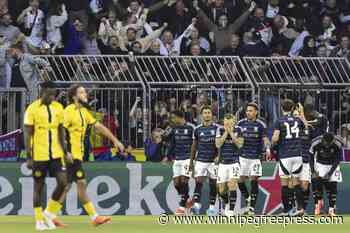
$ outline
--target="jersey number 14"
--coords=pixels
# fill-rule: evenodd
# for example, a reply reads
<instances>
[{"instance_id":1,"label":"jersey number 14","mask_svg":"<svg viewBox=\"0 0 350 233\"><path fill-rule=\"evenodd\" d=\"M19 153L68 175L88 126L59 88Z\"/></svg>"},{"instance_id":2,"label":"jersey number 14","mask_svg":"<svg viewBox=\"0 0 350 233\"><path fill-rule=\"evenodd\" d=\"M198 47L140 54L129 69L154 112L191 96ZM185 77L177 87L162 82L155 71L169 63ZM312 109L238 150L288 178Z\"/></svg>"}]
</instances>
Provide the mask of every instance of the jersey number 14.
<instances>
[{"instance_id":1,"label":"jersey number 14","mask_svg":"<svg viewBox=\"0 0 350 233\"><path fill-rule=\"evenodd\" d=\"M286 139L299 138L299 134L300 130L298 126L298 122L296 120L294 123L294 126L291 127L289 123L285 122L284 123L284 124L286 128Z\"/></svg>"}]
</instances>

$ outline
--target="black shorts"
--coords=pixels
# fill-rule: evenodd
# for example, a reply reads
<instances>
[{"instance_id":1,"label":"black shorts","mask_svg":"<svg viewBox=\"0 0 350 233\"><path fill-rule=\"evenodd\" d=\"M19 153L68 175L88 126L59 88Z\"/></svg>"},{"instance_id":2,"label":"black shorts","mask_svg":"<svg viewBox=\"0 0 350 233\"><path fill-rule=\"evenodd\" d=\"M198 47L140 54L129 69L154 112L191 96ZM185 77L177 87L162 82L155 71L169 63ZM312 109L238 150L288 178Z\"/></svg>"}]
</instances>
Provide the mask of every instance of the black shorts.
<instances>
[{"instance_id":1,"label":"black shorts","mask_svg":"<svg viewBox=\"0 0 350 233\"><path fill-rule=\"evenodd\" d=\"M75 160L74 159L73 164L67 164L67 168L68 182L71 183L75 182L78 180L85 179L85 172L82 167L82 161L80 160Z\"/></svg>"},{"instance_id":2,"label":"black shorts","mask_svg":"<svg viewBox=\"0 0 350 233\"><path fill-rule=\"evenodd\" d=\"M32 175L34 179L40 179L44 178L48 175L51 177L56 177L57 173L64 172L66 170L63 164L61 159L52 159L54 160L44 161L33 161L33 164Z\"/></svg>"}]
</instances>

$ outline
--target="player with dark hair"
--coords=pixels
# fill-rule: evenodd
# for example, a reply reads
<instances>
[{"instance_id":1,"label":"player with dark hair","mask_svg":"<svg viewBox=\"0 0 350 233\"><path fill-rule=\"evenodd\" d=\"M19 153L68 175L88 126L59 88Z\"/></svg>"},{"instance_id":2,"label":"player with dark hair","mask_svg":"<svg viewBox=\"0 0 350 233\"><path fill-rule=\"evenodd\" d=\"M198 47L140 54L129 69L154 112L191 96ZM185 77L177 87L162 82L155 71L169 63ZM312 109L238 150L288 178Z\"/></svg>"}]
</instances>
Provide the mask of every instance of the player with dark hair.
<instances>
[{"instance_id":1,"label":"player with dark hair","mask_svg":"<svg viewBox=\"0 0 350 233\"><path fill-rule=\"evenodd\" d=\"M241 137L241 129L236 125L236 121L235 117L231 114L226 114L224 118L224 123L223 127L218 127L216 135L216 145L219 150L219 159L218 176L217 181L219 193L225 205L225 212L224 212L226 216L233 216L237 197L237 191L238 181L240 177L239 150L243 144L243 137Z\"/></svg>"},{"instance_id":2,"label":"player with dark hair","mask_svg":"<svg viewBox=\"0 0 350 233\"><path fill-rule=\"evenodd\" d=\"M33 171L34 185L33 204L36 223L36 230L40 230L54 229L58 226L64 226L56 218L56 214L61 210L62 206L59 202L61 196L66 191L67 185L67 176L64 165L64 156L67 155L65 148L63 122L64 117L63 112L64 110L62 105L55 101L56 89L54 82L46 82L41 84L41 94L39 99L30 104L26 110L24 117L24 128L25 146L27 154L27 167ZM43 195L45 180L47 174L56 178L57 186L52 194L51 198L48 202L46 210L43 213L41 202ZM66 157L67 161L72 162L71 158Z\"/></svg>"},{"instance_id":3,"label":"player with dark hair","mask_svg":"<svg viewBox=\"0 0 350 233\"><path fill-rule=\"evenodd\" d=\"M329 122L324 114L317 112L312 104L306 104L304 108L305 116L306 119L311 127L309 127L309 133L311 141L315 139L320 136L321 136L329 131ZM313 178L311 180L313 195L313 197L315 205L315 214L319 214L321 211L324 205L323 198L323 192L322 195L316 195L316 190L317 182L318 181Z\"/></svg>"},{"instance_id":4,"label":"player with dark hair","mask_svg":"<svg viewBox=\"0 0 350 233\"><path fill-rule=\"evenodd\" d=\"M302 131L306 129L306 121L300 117L296 117L292 115L293 110L295 106L294 101L287 99L282 102L282 108L283 116L276 121L274 125L274 130L272 140L272 144L278 144L279 166L279 173L281 180L281 185L282 201L284 208L284 212L290 215L304 215L304 197L300 182L300 177L303 165L301 146L302 142L300 135ZM294 193L295 191L295 195L297 204L297 210L293 211L290 201L293 199Z\"/></svg>"},{"instance_id":5,"label":"player with dark hair","mask_svg":"<svg viewBox=\"0 0 350 233\"><path fill-rule=\"evenodd\" d=\"M211 108L208 106L204 106L201 110L202 120L203 118L203 123L195 128L193 138L193 142L191 150L190 171L193 171L196 183L193 198L194 206L193 204L192 210L195 214L199 214L201 207L201 193L203 184L205 177L209 177L209 208L207 211L207 215L215 215L217 212L215 208L215 204L217 195L216 178L217 180L217 165L214 163L217 158L217 149L215 143L216 133L218 126L217 124L213 123L213 116Z\"/></svg>"},{"instance_id":6,"label":"player with dark hair","mask_svg":"<svg viewBox=\"0 0 350 233\"><path fill-rule=\"evenodd\" d=\"M245 213L250 214L255 214L255 206L257 201L259 190L258 179L262 176L262 172L261 157L265 149L267 159L271 157L270 147L270 143L267 134L267 127L264 121L258 118L258 107L256 103L249 103L246 108L246 117L238 122L238 127L240 127L242 131L242 135L244 139L244 142L240 152L240 158L239 156L240 166L240 175L239 188L242 194L245 199L246 204L246 208ZM250 195L245 184L245 182L248 177L250 178L251 186Z\"/></svg>"},{"instance_id":7,"label":"player with dark hair","mask_svg":"<svg viewBox=\"0 0 350 233\"><path fill-rule=\"evenodd\" d=\"M99 216L97 213L87 194L86 185L85 173L82 166L84 151L84 140L86 131L88 126L92 126L101 134L109 139L118 150L123 151L124 147L122 143L104 126L95 119L88 110L88 98L87 93L84 87L79 85L72 85L68 91L68 97L70 104L64 109L64 120L63 125L67 132L68 152L73 158L73 163L67 165L68 181L70 185L74 182L76 182L78 190L78 197L83 206L83 207L92 220L93 225L97 226L111 221L111 217Z\"/></svg>"},{"instance_id":8,"label":"player with dark hair","mask_svg":"<svg viewBox=\"0 0 350 233\"><path fill-rule=\"evenodd\" d=\"M173 166L173 176L174 186L181 198L179 205L175 212L176 215L184 215L186 208L186 202L188 209L190 207L189 194L189 185L188 183L190 175L189 169L191 153L191 149L193 141L194 125L186 122L184 112L178 110L172 112L172 121L174 125L169 135L170 142L169 151L169 155L173 155L175 159Z\"/></svg>"},{"instance_id":9,"label":"player with dark hair","mask_svg":"<svg viewBox=\"0 0 350 233\"><path fill-rule=\"evenodd\" d=\"M315 180L315 186L316 196L318 200L322 199L323 192L322 191L324 186L328 196L329 206L328 215L334 216L336 212L337 183L342 182L342 176L339 165L341 158L342 149L343 143L341 139L337 137L330 133L325 133L325 134L314 139L311 146L310 150L311 156L310 160L310 164L312 175ZM315 208L315 215L319 215L321 213L316 211L317 205Z\"/></svg>"}]
</instances>

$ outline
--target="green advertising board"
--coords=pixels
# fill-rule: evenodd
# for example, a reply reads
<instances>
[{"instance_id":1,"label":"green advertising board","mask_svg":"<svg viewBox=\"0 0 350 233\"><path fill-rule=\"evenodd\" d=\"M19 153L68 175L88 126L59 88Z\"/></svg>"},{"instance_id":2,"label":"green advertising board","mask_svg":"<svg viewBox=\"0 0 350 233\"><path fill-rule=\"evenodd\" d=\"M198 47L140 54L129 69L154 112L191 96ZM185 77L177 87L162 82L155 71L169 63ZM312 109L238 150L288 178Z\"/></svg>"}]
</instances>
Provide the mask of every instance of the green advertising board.
<instances>
[{"instance_id":1,"label":"green advertising board","mask_svg":"<svg viewBox=\"0 0 350 233\"><path fill-rule=\"evenodd\" d=\"M172 164L139 163L95 162L84 164L87 175L88 185L88 192L95 205L98 212L104 215L143 215L148 214L157 215L163 213L172 213L178 206L178 196L172 184ZM33 195L33 181L31 177L31 171L26 168L25 164L0 162L0 215L33 215L32 199ZM282 206L280 196L280 184L278 174L278 166L274 163L263 163L263 176L260 181L260 191L258 199L257 212L267 214L274 214L280 212ZM338 198L337 207L338 213L350 213L350 204L347 198L350 194L350 185L348 181L350 174L350 168L349 164L342 164L341 168L343 175L343 183L339 184L338 189ZM85 214L77 198L77 194L75 184L68 194L62 214L73 215L78 215ZM54 189L56 184L53 178L46 179L47 188L45 194L46 200ZM203 214L208 205L208 185L205 183L202 194ZM192 195L194 188L194 179L190 180L190 192ZM236 211L240 211L241 202L239 197L236 207ZM310 205L308 211L312 210L313 206ZM239 191L237 196L240 197Z\"/></svg>"}]
</instances>

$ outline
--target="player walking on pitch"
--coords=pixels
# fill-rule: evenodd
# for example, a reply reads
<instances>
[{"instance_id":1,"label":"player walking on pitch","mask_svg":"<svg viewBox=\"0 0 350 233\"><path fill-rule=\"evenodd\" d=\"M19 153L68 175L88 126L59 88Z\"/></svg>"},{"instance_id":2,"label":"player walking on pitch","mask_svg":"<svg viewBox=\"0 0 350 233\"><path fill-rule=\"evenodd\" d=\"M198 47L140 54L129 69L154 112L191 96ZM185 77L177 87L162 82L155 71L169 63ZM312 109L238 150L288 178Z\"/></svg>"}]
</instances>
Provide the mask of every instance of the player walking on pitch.
<instances>
[{"instance_id":1,"label":"player walking on pitch","mask_svg":"<svg viewBox=\"0 0 350 233\"><path fill-rule=\"evenodd\" d=\"M175 159L173 166L173 176L174 186L181 198L179 205L175 212L176 215L184 215L186 208L186 202L188 207L190 207L189 192L189 185L188 183L190 175L189 168L190 162L191 150L193 139L194 125L187 123L185 119L184 112L180 111L173 111L172 115L175 126L171 131L169 136L170 140L169 154L174 155Z\"/></svg>"},{"instance_id":2,"label":"player walking on pitch","mask_svg":"<svg viewBox=\"0 0 350 233\"><path fill-rule=\"evenodd\" d=\"M25 145L27 156L27 165L32 171L34 182L34 189L33 200L34 212L36 223L36 230L43 231L41 230L55 229L56 225L63 226L56 218L56 214L61 210L62 206L59 202L60 198L67 188L67 175L65 169L63 160L65 155L67 155L65 148L63 122L64 117L63 112L63 106L59 103L55 101L56 91L55 86L53 82L46 82L41 84L41 97L27 107L24 117L24 129ZM57 185L48 203L45 211L43 213L41 201L44 190L45 178L48 174L56 178ZM71 162L70 157L65 159Z\"/></svg>"},{"instance_id":3,"label":"player walking on pitch","mask_svg":"<svg viewBox=\"0 0 350 233\"><path fill-rule=\"evenodd\" d=\"M239 150L239 149L243 144L243 138L238 136L242 133L241 132L240 128L235 126L236 122L235 117L231 114L226 114L224 118L224 126L217 129L216 140L216 145L219 150L219 157L218 176L217 180L218 188L220 196L224 202L225 206L225 215L230 216L234 216L234 210L236 202L237 194L236 190L238 185L238 181L240 177Z\"/></svg>"},{"instance_id":4,"label":"player walking on pitch","mask_svg":"<svg viewBox=\"0 0 350 233\"><path fill-rule=\"evenodd\" d=\"M217 195L217 187L216 183L217 173L217 165L214 163L217 158L217 149L215 143L216 133L218 126L217 124L213 123L213 117L211 108L208 106L204 106L201 110L203 120L203 124L196 127L194 132L192 148L191 148L190 171L194 171L194 175L196 183L193 198L194 206L193 204L192 210L195 214L199 214L201 207L201 196L202 188L205 177L209 177L209 208L207 211L207 215L216 215L217 212L215 208L215 204ZM194 160L196 161L194 165Z\"/></svg>"},{"instance_id":5,"label":"player walking on pitch","mask_svg":"<svg viewBox=\"0 0 350 233\"><path fill-rule=\"evenodd\" d=\"M68 97L70 104L64 109L64 120L63 125L67 132L68 150L68 154L71 154L74 163L67 165L68 181L70 185L74 182L76 182L78 190L78 197L88 215L89 215L92 221L93 225L97 226L111 221L111 217L99 216L94 207L87 194L86 185L85 173L82 166L82 162L84 153L84 141L86 130L88 126L94 126L98 132L109 139L113 143L114 147L121 151L125 150L123 144L104 126L98 122L96 120L90 113L87 107L88 100L87 93L84 87L77 85L70 86L68 93Z\"/></svg>"},{"instance_id":6,"label":"player walking on pitch","mask_svg":"<svg viewBox=\"0 0 350 233\"><path fill-rule=\"evenodd\" d=\"M246 213L251 214L255 214L255 207L257 200L259 191L258 180L262 175L262 167L260 158L261 157L265 146L266 153L266 157L269 159L271 156L270 148L270 144L269 140L267 136L267 129L266 125L262 120L257 117L258 111L258 107L256 103L248 103L246 110L246 118L239 121L237 126L241 128L244 141L243 146L242 146L239 159L240 163L240 175L239 188L246 202ZM251 183L251 191L249 195L245 182L249 176Z\"/></svg>"}]
</instances>

